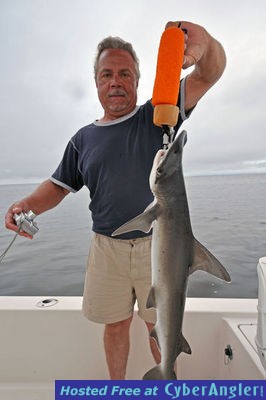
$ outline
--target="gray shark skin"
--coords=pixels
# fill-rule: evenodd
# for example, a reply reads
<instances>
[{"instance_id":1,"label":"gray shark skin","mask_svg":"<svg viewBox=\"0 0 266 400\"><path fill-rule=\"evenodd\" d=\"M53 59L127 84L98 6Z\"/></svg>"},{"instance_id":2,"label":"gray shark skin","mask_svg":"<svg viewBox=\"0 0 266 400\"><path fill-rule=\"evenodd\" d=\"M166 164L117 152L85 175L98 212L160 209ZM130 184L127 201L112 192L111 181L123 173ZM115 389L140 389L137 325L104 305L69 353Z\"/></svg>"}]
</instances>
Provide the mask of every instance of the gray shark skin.
<instances>
[{"instance_id":1,"label":"gray shark skin","mask_svg":"<svg viewBox=\"0 0 266 400\"><path fill-rule=\"evenodd\" d=\"M152 286L147 302L147 308L156 307L157 321L151 335L156 341L161 353L161 362L145 374L143 379L156 380L168 380L177 379L174 369L175 360L182 351L191 355L191 349L182 333L182 328L188 278L190 274L197 270L203 270L229 283L230 277L226 270L216 258L202 245L193 237L182 167L182 158L183 148L187 139L186 131L182 131L176 138L167 151L159 150L155 157L150 177L150 186L155 198L154 202L141 214L123 225L114 232L112 236L135 230L149 232L153 227L151 260L152 264Z\"/></svg>"}]
</instances>

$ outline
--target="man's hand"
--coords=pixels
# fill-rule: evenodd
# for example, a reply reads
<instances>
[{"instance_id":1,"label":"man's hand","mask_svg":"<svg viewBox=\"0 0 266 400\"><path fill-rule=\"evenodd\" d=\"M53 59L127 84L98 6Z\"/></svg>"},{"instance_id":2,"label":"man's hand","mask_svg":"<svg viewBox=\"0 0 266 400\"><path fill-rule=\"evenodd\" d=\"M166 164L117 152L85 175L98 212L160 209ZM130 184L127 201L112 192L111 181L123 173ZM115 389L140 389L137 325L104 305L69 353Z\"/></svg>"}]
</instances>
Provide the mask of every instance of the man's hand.
<instances>
[{"instance_id":1,"label":"man's hand","mask_svg":"<svg viewBox=\"0 0 266 400\"><path fill-rule=\"evenodd\" d=\"M189 110L193 108L204 94L217 82L223 73L226 63L226 58L224 50L221 44L206 31L206 29L199 25L185 21L176 21L166 23L166 28L174 26L184 30L185 38L185 49L184 53L183 70L194 65L195 67L193 71L186 77L186 90L185 109Z\"/></svg>"},{"instance_id":2,"label":"man's hand","mask_svg":"<svg viewBox=\"0 0 266 400\"><path fill-rule=\"evenodd\" d=\"M5 219L5 224L6 228L16 232L18 232L18 227L14 219L14 214L19 214L22 212L28 212L29 210L26 205L24 201L23 200L18 202L17 202L10 206L6 214ZM34 237L23 231L19 231L19 235L31 239Z\"/></svg>"},{"instance_id":3,"label":"man's hand","mask_svg":"<svg viewBox=\"0 0 266 400\"><path fill-rule=\"evenodd\" d=\"M185 69L194 65L199 62L202 57L205 53L208 47L209 42L211 39L211 37L205 29L199 25L190 22L184 21L177 21L175 22L168 22L165 28L173 26L179 27L180 29L184 30L185 38L185 49L183 67Z\"/></svg>"},{"instance_id":4,"label":"man's hand","mask_svg":"<svg viewBox=\"0 0 266 400\"><path fill-rule=\"evenodd\" d=\"M6 228L14 231L18 232L18 227L15 222L13 218L14 214L18 214L22 212L28 212L31 210L37 215L38 215L54 207L62 201L63 199L69 192L68 190L55 184L49 180L46 180L38 186L36 190L32 194L17 202L10 206L6 214L5 219L5 224ZM32 236L25 232L22 231L18 234L27 238L32 239Z\"/></svg>"}]
</instances>

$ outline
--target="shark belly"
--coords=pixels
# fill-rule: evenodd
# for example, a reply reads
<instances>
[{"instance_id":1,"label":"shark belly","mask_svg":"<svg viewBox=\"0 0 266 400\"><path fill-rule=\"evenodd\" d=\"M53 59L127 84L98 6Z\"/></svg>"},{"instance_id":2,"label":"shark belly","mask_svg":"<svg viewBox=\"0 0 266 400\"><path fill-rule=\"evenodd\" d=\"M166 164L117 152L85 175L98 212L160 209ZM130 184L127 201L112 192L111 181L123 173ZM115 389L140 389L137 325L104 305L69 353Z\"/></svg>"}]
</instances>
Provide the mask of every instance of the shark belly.
<instances>
[{"instance_id":1,"label":"shark belly","mask_svg":"<svg viewBox=\"0 0 266 400\"><path fill-rule=\"evenodd\" d=\"M152 251L152 285L154 293L155 305L157 312L157 321L155 327L155 338L161 351L161 369L169 374L173 370L175 359L182 350L182 325L186 294L187 280L189 272L189 264L191 256L191 243L191 239L184 243L184 234L182 231L184 224L180 221L176 222L176 218L171 219L160 217L154 224L153 228Z\"/></svg>"}]
</instances>

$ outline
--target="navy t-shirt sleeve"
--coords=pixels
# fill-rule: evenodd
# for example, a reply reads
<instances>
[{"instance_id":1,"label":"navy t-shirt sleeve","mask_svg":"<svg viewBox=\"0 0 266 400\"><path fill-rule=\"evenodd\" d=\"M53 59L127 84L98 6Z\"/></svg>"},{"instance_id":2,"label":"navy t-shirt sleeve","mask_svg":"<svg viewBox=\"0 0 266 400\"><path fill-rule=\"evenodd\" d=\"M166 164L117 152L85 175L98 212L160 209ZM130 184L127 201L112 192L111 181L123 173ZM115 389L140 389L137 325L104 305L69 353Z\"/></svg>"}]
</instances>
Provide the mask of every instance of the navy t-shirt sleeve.
<instances>
[{"instance_id":1,"label":"navy t-shirt sleeve","mask_svg":"<svg viewBox=\"0 0 266 400\"><path fill-rule=\"evenodd\" d=\"M83 178L79 168L79 152L74 143L72 138L69 142L66 148L61 162L58 167L52 175L50 180L56 184L74 193L81 189L84 185Z\"/></svg>"}]
</instances>

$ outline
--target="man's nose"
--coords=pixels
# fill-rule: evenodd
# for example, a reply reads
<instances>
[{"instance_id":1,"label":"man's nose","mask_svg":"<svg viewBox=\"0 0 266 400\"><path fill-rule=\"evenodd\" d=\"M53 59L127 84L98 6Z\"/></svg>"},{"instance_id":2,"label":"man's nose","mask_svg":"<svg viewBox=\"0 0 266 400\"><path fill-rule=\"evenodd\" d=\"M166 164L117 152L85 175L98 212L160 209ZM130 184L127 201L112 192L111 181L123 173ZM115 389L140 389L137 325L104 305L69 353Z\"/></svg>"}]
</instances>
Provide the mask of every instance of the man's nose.
<instances>
[{"instance_id":1,"label":"man's nose","mask_svg":"<svg viewBox=\"0 0 266 400\"><path fill-rule=\"evenodd\" d=\"M112 77L111 82L111 86L114 87L121 86L121 76L120 78L119 74L114 74Z\"/></svg>"}]
</instances>

